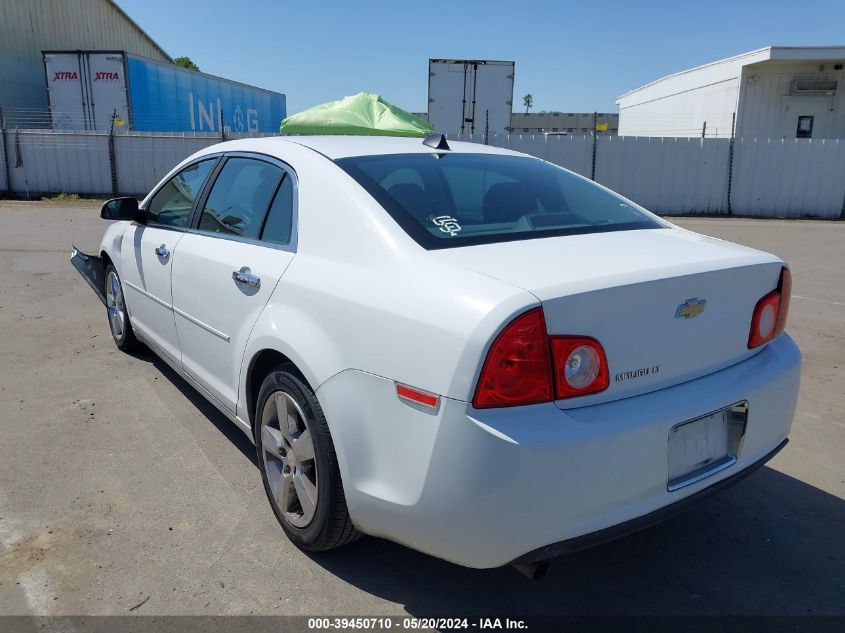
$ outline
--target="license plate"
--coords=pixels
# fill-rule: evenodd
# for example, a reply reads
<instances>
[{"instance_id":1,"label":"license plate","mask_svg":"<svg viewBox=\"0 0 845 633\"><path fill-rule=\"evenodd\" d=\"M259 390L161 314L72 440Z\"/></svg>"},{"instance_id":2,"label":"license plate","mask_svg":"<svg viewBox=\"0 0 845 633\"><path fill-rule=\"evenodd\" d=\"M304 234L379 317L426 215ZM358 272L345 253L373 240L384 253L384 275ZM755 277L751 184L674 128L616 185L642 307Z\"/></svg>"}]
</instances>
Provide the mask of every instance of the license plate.
<instances>
[{"instance_id":1,"label":"license plate","mask_svg":"<svg viewBox=\"0 0 845 633\"><path fill-rule=\"evenodd\" d=\"M735 463L739 454L744 434L748 408L746 401L698 418L681 423L671 429L668 444L668 477L667 490L672 491L699 481L729 467Z\"/></svg>"}]
</instances>

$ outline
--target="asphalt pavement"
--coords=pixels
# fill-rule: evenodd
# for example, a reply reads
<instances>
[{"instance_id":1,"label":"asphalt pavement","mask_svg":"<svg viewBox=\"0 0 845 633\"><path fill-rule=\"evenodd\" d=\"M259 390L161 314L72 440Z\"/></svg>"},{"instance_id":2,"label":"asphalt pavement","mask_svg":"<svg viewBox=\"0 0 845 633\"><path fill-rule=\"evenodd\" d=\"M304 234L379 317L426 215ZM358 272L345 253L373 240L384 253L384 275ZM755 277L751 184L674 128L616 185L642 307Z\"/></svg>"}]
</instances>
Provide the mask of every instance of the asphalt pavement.
<instances>
[{"instance_id":1,"label":"asphalt pavement","mask_svg":"<svg viewBox=\"0 0 845 633\"><path fill-rule=\"evenodd\" d=\"M69 262L70 243L94 251L106 227L95 202L0 202L0 503L0 614L74 615L257 614L433 615L474 614L845 615L845 231L845 222L755 220L726 218L674 219L683 227L778 253L792 265L794 294L788 329L804 353L802 389L790 444L767 467L674 520L607 545L556 560L544 581L532 582L510 569L469 570L369 536L342 550L313 556L298 551L283 535L265 499L252 446L248 439L152 353L122 354L111 341L103 307Z\"/></svg>"}]
</instances>

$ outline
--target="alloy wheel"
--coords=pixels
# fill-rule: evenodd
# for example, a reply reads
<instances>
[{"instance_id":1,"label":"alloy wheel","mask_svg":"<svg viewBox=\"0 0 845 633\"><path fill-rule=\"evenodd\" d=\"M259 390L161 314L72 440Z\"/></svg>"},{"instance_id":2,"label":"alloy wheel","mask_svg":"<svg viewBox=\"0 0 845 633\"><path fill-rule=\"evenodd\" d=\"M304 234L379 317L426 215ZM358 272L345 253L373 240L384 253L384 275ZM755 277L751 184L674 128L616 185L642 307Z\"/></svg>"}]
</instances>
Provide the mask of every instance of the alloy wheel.
<instances>
[{"instance_id":1,"label":"alloy wheel","mask_svg":"<svg viewBox=\"0 0 845 633\"><path fill-rule=\"evenodd\" d=\"M106 302L110 327L114 338L119 341L123 337L125 329L125 304L119 279L116 273L112 270L108 274L106 282Z\"/></svg>"},{"instance_id":2,"label":"alloy wheel","mask_svg":"<svg viewBox=\"0 0 845 633\"><path fill-rule=\"evenodd\" d=\"M292 525L299 528L306 527L313 519L318 500L317 473L313 441L305 414L294 398L284 391L274 391L266 400L261 417L260 437L264 469L271 493L284 517Z\"/></svg>"}]
</instances>

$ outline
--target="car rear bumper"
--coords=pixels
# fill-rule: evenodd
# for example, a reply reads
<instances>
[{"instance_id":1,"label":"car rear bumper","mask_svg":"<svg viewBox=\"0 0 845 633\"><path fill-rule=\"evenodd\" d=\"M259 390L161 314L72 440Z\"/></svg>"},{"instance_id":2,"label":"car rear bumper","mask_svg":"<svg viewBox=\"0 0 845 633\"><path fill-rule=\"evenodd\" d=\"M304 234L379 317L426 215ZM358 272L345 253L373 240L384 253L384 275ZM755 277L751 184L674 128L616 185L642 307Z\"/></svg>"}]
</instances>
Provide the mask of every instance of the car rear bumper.
<instances>
[{"instance_id":1,"label":"car rear bumper","mask_svg":"<svg viewBox=\"0 0 845 633\"><path fill-rule=\"evenodd\" d=\"M794 414L800 380L800 351L785 334L742 363L687 383L622 400L563 411L552 403L504 409L474 410L468 403L442 398L439 409L431 414L404 404L396 396L393 381L350 369L323 384L317 391L335 440L350 515L359 529L466 566L482 568L541 559L602 542L656 522L685 508L702 496L734 482L769 459L785 443ZM744 400L749 402L748 420L741 450L734 465L678 490L668 491L667 437L674 425Z\"/></svg>"},{"instance_id":2,"label":"car rear bumper","mask_svg":"<svg viewBox=\"0 0 845 633\"><path fill-rule=\"evenodd\" d=\"M762 458L741 470L697 492L647 514L594 532L555 543L539 548L521 556L511 563L515 565L544 561L554 557L597 546L642 530L674 517L707 498L737 483L761 467L781 451L788 443L790 439L786 438Z\"/></svg>"}]
</instances>

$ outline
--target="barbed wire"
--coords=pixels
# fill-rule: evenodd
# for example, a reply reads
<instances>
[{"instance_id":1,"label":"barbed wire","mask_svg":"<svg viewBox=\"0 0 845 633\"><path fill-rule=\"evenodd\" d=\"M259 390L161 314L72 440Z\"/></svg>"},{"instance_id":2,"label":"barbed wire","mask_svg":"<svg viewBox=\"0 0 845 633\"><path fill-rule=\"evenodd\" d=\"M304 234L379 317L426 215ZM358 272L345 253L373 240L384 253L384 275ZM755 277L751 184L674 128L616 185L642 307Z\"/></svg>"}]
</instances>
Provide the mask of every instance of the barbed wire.
<instances>
[{"instance_id":1,"label":"barbed wire","mask_svg":"<svg viewBox=\"0 0 845 633\"><path fill-rule=\"evenodd\" d=\"M239 131L227 125L222 133L219 128L219 119L214 119L215 129L180 130L183 120L170 114L145 113L134 119L116 118L114 127L109 116L107 125L101 125L96 129L89 129L91 118L80 112L59 111L52 108L0 107L0 125L7 133L21 133L21 141L32 147L53 148L60 147L84 147L77 141L53 141L42 138L37 141L25 137L36 132L46 138L48 134L106 137L111 133L116 139L129 136L143 136L151 138L191 138L212 140L282 136L279 131ZM730 138L730 123L709 121L706 126L698 124L699 119L708 115L702 113L650 112L628 116L617 133L613 134L598 129L595 134L598 139L621 139L654 138L689 140L722 140ZM486 139L529 139L544 138L547 143L564 143L593 138L592 132L535 130L524 132L518 128L507 132L491 132ZM484 142L485 134L479 131L471 134L456 132L447 132L448 138ZM775 140L797 140L784 137L770 137ZM204 118L202 126L208 125Z\"/></svg>"},{"instance_id":2,"label":"barbed wire","mask_svg":"<svg viewBox=\"0 0 845 633\"><path fill-rule=\"evenodd\" d=\"M98 132L120 134L131 132L181 132L186 120L170 112L118 113L112 125L112 114L105 114L95 109L91 111L62 111L52 108L0 107L1 118L0 125L6 129L43 129ZM691 136L718 137L729 137L730 121L717 120L725 117L710 117L707 113L649 112L645 113L632 113L620 118L623 135L662 136ZM559 125L556 133L550 126L526 132L519 129L524 126L515 125L509 135L528 135L591 136L591 132L580 126ZM195 128L186 132L198 134L220 135L220 116L216 111L212 117L210 129L208 117L197 117L193 120ZM239 129L229 120L232 116L223 111L224 133L228 135L245 134L260 136L279 133L275 130L260 132ZM610 130L597 130L597 135L607 136L612 135ZM706 126L702 126L703 120L711 118Z\"/></svg>"}]
</instances>

